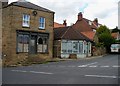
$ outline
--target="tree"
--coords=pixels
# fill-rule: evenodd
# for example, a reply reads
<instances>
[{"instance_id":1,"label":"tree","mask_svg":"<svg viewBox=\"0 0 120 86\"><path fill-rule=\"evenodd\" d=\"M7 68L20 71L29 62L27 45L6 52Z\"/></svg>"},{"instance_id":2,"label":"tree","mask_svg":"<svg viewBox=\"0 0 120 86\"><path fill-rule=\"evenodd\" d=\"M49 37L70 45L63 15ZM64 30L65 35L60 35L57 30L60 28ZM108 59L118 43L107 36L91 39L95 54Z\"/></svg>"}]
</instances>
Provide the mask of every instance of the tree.
<instances>
[{"instance_id":1,"label":"tree","mask_svg":"<svg viewBox=\"0 0 120 86\"><path fill-rule=\"evenodd\" d=\"M109 28L104 25L105 26L101 26L97 29L97 33L98 37L100 43L104 45L105 48L106 46L106 48L109 52L110 48L110 45L116 41L112 38Z\"/></svg>"}]
</instances>

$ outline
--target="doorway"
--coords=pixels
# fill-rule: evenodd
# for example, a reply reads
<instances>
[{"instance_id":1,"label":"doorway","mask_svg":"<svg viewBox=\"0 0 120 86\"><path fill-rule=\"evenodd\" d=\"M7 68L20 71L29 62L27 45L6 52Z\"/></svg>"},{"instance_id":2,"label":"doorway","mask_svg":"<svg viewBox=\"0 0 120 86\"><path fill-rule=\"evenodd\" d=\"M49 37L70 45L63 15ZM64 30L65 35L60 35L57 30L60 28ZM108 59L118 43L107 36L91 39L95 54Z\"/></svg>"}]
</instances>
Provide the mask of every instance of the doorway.
<instances>
[{"instance_id":1,"label":"doorway","mask_svg":"<svg viewBox=\"0 0 120 86\"><path fill-rule=\"evenodd\" d=\"M37 52L37 36L35 35L31 35L29 48L29 53L32 54L36 54Z\"/></svg>"}]
</instances>

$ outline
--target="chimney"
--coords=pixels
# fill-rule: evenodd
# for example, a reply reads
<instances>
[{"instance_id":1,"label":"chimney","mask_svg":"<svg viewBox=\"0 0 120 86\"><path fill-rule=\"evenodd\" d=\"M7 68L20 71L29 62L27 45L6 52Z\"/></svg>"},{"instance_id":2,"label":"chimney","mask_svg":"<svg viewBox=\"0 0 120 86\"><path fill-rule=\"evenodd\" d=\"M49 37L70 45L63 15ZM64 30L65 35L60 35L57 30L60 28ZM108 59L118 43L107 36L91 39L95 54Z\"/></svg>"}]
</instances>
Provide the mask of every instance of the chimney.
<instances>
[{"instance_id":1,"label":"chimney","mask_svg":"<svg viewBox=\"0 0 120 86\"><path fill-rule=\"evenodd\" d=\"M96 17L93 22L98 26L98 19Z\"/></svg>"},{"instance_id":2,"label":"chimney","mask_svg":"<svg viewBox=\"0 0 120 86\"><path fill-rule=\"evenodd\" d=\"M66 20L63 20L63 25L67 26Z\"/></svg>"},{"instance_id":3,"label":"chimney","mask_svg":"<svg viewBox=\"0 0 120 86\"><path fill-rule=\"evenodd\" d=\"M82 20L83 16L82 12L78 13L78 20Z\"/></svg>"},{"instance_id":4,"label":"chimney","mask_svg":"<svg viewBox=\"0 0 120 86\"><path fill-rule=\"evenodd\" d=\"M8 5L8 0L4 0L3 2L2 0L2 8Z\"/></svg>"}]
</instances>

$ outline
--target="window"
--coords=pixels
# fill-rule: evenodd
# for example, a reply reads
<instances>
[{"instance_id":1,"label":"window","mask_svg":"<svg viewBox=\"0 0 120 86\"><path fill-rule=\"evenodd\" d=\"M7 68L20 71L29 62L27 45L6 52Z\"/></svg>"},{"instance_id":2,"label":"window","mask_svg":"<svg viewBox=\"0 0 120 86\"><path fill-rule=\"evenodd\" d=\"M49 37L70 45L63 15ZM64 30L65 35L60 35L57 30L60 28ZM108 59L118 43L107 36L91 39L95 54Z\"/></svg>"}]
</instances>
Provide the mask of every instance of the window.
<instances>
[{"instance_id":1,"label":"window","mask_svg":"<svg viewBox=\"0 0 120 86\"><path fill-rule=\"evenodd\" d=\"M49 52L48 51L48 45L47 42L48 44L47 40L48 42L47 38L43 38L39 37L38 40L38 46L37 51L43 53Z\"/></svg>"},{"instance_id":2,"label":"window","mask_svg":"<svg viewBox=\"0 0 120 86\"><path fill-rule=\"evenodd\" d=\"M93 32L96 32L95 28L94 30L93 28Z\"/></svg>"},{"instance_id":3,"label":"window","mask_svg":"<svg viewBox=\"0 0 120 86\"><path fill-rule=\"evenodd\" d=\"M73 53L78 53L78 42L73 42Z\"/></svg>"},{"instance_id":4,"label":"window","mask_svg":"<svg viewBox=\"0 0 120 86\"><path fill-rule=\"evenodd\" d=\"M62 53L67 53L67 42L62 41Z\"/></svg>"},{"instance_id":5,"label":"window","mask_svg":"<svg viewBox=\"0 0 120 86\"><path fill-rule=\"evenodd\" d=\"M92 25L92 23L93 22L89 21L89 25Z\"/></svg>"},{"instance_id":6,"label":"window","mask_svg":"<svg viewBox=\"0 0 120 86\"><path fill-rule=\"evenodd\" d=\"M79 45L79 52L82 53L83 53L83 42L80 42Z\"/></svg>"},{"instance_id":7,"label":"window","mask_svg":"<svg viewBox=\"0 0 120 86\"><path fill-rule=\"evenodd\" d=\"M70 41L69 40L67 44L68 52L68 53L72 53L72 42Z\"/></svg>"},{"instance_id":8,"label":"window","mask_svg":"<svg viewBox=\"0 0 120 86\"><path fill-rule=\"evenodd\" d=\"M24 14L23 15L23 25L21 26L28 27L30 26L30 15Z\"/></svg>"},{"instance_id":9,"label":"window","mask_svg":"<svg viewBox=\"0 0 120 86\"><path fill-rule=\"evenodd\" d=\"M28 48L29 40L29 36L28 35L18 34L18 45L17 52L28 52Z\"/></svg>"},{"instance_id":10,"label":"window","mask_svg":"<svg viewBox=\"0 0 120 86\"><path fill-rule=\"evenodd\" d=\"M45 18L44 17L40 17L39 22L39 28L41 29L45 29Z\"/></svg>"}]
</instances>

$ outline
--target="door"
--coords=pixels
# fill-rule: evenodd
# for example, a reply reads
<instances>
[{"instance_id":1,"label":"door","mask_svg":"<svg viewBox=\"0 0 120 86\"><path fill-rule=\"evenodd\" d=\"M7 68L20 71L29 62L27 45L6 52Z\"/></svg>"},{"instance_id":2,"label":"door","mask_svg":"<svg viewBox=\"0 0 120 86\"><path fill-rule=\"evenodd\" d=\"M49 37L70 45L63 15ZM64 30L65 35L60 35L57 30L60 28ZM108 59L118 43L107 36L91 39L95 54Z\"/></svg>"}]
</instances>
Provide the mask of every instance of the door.
<instances>
[{"instance_id":1,"label":"door","mask_svg":"<svg viewBox=\"0 0 120 86\"><path fill-rule=\"evenodd\" d=\"M37 36L33 35L32 34L30 40L29 53L32 54L36 54L37 52Z\"/></svg>"}]
</instances>

